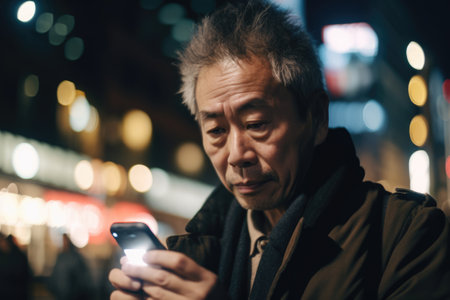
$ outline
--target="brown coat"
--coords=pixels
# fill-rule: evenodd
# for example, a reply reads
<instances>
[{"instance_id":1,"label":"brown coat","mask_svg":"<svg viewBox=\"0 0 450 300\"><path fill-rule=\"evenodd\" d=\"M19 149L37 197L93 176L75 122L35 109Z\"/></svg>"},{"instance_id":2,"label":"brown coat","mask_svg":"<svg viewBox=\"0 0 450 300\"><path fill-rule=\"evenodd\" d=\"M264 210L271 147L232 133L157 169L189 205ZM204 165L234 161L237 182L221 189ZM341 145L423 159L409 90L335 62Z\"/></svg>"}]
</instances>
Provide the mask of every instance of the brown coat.
<instances>
[{"instance_id":1,"label":"brown coat","mask_svg":"<svg viewBox=\"0 0 450 300\"><path fill-rule=\"evenodd\" d=\"M336 141L328 139L313 165L309 185L304 188L304 193L292 205L271 233L269 242L264 251L256 276L254 285L249 295L247 271L248 261L248 234L244 211L224 188L216 189L199 212L187 226L188 235L173 237L168 240L169 247L185 253L202 265L217 273L222 287L231 299L325 299L450 299L450 263L449 224L443 212L437 208L431 197L406 190L399 190L393 194L386 192L382 186L371 182L362 182L363 173L354 153L347 148L340 152L329 145L346 144L342 133ZM325 155L330 148L335 155Z\"/></svg>"},{"instance_id":2,"label":"brown coat","mask_svg":"<svg viewBox=\"0 0 450 300\"><path fill-rule=\"evenodd\" d=\"M271 289L272 298L277 299L450 299L450 270L449 225L442 211L436 208L433 200L428 196L419 195L409 191L402 191L392 194L385 193L381 186L366 183L368 188L365 201L345 220L324 231L318 230L310 233L302 232L301 225L297 230L297 257L301 257L300 261L286 259L286 265L292 264L299 268L310 269L309 275L295 284L302 282L306 286L301 297L292 297L284 290L279 290L279 283L274 282ZM296 270L287 271L288 267L279 276L281 281L295 277ZM382 237L382 244L377 237ZM298 224L303 223L303 217ZM383 219L384 225L380 226ZM383 210L383 205L387 205Z\"/></svg>"}]
</instances>

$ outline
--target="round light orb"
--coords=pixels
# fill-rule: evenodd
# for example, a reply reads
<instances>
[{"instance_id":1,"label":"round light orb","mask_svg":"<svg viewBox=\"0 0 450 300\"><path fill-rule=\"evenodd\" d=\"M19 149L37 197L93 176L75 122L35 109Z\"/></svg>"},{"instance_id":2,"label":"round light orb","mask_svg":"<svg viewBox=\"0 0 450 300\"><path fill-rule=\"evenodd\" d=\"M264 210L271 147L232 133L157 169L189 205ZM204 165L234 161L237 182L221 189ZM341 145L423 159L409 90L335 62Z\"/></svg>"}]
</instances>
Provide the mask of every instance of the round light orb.
<instances>
[{"instance_id":1,"label":"round light orb","mask_svg":"<svg viewBox=\"0 0 450 300\"><path fill-rule=\"evenodd\" d=\"M150 117L144 112L140 110L132 110L127 112L123 119L122 124L122 139L125 145L129 148L137 151L144 150L149 144L151 140L152 134L152 123Z\"/></svg>"},{"instance_id":2,"label":"round light orb","mask_svg":"<svg viewBox=\"0 0 450 300\"><path fill-rule=\"evenodd\" d=\"M143 193L149 191L153 183L153 180L152 175L150 169L146 166L141 164L137 164L130 168L128 175L129 181L131 186L137 191L141 193Z\"/></svg>"},{"instance_id":3,"label":"round light orb","mask_svg":"<svg viewBox=\"0 0 450 300\"><path fill-rule=\"evenodd\" d=\"M34 16L36 11L36 6L34 1L27 1L23 3L22 3L18 9L17 14L17 19L20 21L25 23L30 21Z\"/></svg>"},{"instance_id":4,"label":"round light orb","mask_svg":"<svg viewBox=\"0 0 450 300\"><path fill-rule=\"evenodd\" d=\"M417 42L411 41L408 45L406 51L407 60L411 67L417 70L422 70L425 64L425 56L424 52L422 48Z\"/></svg>"},{"instance_id":5,"label":"round light orb","mask_svg":"<svg viewBox=\"0 0 450 300\"><path fill-rule=\"evenodd\" d=\"M34 146L28 143L20 143L15 147L13 151L12 162L14 170L18 176L24 179L30 179L34 177L37 173L39 169L39 156L37 151Z\"/></svg>"}]
</instances>

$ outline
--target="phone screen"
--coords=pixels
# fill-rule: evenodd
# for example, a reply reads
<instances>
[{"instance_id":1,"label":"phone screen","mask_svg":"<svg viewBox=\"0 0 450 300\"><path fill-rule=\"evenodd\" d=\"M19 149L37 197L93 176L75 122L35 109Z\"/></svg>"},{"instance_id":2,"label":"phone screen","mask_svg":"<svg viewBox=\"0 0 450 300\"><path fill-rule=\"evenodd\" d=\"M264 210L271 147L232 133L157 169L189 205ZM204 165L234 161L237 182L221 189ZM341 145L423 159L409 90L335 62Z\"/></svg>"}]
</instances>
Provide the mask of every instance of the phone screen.
<instances>
[{"instance_id":1,"label":"phone screen","mask_svg":"<svg viewBox=\"0 0 450 300\"><path fill-rule=\"evenodd\" d=\"M118 222L112 224L110 230L112 235L123 250L130 263L137 265L146 265L143 260L143 256L147 251L155 249L166 249L155 235L146 224L139 222Z\"/></svg>"},{"instance_id":2,"label":"phone screen","mask_svg":"<svg viewBox=\"0 0 450 300\"><path fill-rule=\"evenodd\" d=\"M147 250L145 249L123 249L124 252L128 259L128 261L130 264L137 265L145 265L147 264L143 261L143 257Z\"/></svg>"}]
</instances>

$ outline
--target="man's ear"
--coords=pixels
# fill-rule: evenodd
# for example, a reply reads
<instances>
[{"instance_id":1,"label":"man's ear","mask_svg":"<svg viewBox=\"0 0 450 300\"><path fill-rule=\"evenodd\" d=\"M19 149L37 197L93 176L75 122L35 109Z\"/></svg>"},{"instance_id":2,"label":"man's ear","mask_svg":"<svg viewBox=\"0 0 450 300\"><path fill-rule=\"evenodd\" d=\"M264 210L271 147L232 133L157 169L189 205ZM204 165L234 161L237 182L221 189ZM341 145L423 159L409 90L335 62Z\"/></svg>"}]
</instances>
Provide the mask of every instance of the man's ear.
<instances>
[{"instance_id":1,"label":"man's ear","mask_svg":"<svg viewBox=\"0 0 450 300\"><path fill-rule=\"evenodd\" d=\"M315 131L316 136L315 138L314 145L316 146L322 143L326 139L328 132L328 111L329 99L328 95L324 90L320 90L314 95L313 104L313 108L312 110L314 115L315 125Z\"/></svg>"},{"instance_id":2,"label":"man's ear","mask_svg":"<svg viewBox=\"0 0 450 300\"><path fill-rule=\"evenodd\" d=\"M328 125L327 123L325 124L319 124L319 127L317 127L316 132L315 140L314 142L314 146L316 146L322 143L323 143L327 136L328 132Z\"/></svg>"}]
</instances>

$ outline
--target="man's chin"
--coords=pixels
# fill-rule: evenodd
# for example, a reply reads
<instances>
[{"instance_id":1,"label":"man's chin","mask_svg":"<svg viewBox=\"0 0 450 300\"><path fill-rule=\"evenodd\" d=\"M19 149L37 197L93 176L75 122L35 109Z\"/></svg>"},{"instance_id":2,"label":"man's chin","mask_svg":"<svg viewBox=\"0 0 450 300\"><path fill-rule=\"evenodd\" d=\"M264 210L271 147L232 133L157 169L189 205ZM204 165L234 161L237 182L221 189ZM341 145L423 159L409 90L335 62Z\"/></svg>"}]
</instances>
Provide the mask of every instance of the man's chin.
<instances>
[{"instance_id":1,"label":"man's chin","mask_svg":"<svg viewBox=\"0 0 450 300\"><path fill-rule=\"evenodd\" d=\"M241 206L243 208L247 210L249 209L254 210L264 210L273 209L275 203L271 203L270 198L268 201L267 196L268 195L239 195L234 194L238 202Z\"/></svg>"}]
</instances>

